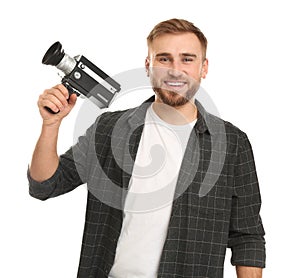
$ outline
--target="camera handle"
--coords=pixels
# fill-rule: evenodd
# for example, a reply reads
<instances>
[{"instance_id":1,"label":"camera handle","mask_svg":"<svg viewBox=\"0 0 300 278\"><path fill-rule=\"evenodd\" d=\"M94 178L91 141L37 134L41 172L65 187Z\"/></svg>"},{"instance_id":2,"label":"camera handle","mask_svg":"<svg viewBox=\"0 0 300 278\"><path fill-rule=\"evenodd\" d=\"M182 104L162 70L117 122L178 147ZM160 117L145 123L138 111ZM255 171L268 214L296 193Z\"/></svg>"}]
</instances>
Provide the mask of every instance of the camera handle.
<instances>
[{"instance_id":1,"label":"camera handle","mask_svg":"<svg viewBox=\"0 0 300 278\"><path fill-rule=\"evenodd\" d=\"M66 87L69 93L69 97L71 94L75 94L74 93L78 95L76 96L80 95L78 93L74 91L72 87L65 81L63 81L62 84L63 85ZM46 106L44 107L49 113L54 114L56 114L60 112L61 111L55 112L48 107Z\"/></svg>"}]
</instances>

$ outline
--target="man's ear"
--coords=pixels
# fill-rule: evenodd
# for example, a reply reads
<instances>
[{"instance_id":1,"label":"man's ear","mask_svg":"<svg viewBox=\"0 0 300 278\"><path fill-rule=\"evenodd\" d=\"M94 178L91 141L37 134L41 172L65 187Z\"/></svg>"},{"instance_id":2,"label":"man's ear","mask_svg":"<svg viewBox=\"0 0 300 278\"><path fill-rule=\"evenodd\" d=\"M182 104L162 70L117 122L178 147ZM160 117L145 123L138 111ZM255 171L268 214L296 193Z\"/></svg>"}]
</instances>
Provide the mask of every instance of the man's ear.
<instances>
[{"instance_id":1,"label":"man's ear","mask_svg":"<svg viewBox=\"0 0 300 278\"><path fill-rule=\"evenodd\" d=\"M150 62L148 55L145 60L145 67L147 74L147 76L149 76L149 72Z\"/></svg>"},{"instance_id":2,"label":"man's ear","mask_svg":"<svg viewBox=\"0 0 300 278\"><path fill-rule=\"evenodd\" d=\"M205 79L208 72L208 59L204 59L206 60L203 62L201 73L201 78Z\"/></svg>"}]
</instances>

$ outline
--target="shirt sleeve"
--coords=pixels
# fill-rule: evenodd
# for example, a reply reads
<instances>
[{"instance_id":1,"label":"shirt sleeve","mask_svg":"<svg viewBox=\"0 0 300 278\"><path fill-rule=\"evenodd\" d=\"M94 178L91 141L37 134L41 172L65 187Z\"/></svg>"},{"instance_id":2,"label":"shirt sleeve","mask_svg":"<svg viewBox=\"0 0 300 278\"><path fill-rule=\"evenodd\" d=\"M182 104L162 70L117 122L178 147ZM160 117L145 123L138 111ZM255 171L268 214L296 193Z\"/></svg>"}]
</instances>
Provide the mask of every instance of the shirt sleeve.
<instances>
[{"instance_id":1,"label":"shirt sleeve","mask_svg":"<svg viewBox=\"0 0 300 278\"><path fill-rule=\"evenodd\" d=\"M87 130L85 135L79 137L78 142L73 146L66 152L59 157L59 164L57 169L53 176L46 180L42 182L38 182L33 179L30 175L29 169L27 172L27 176L29 183L29 194L33 197L38 199L43 200L61 195L71 191L80 185L86 182L87 172L87 162L88 154L90 146L91 139L94 133L96 123Z\"/></svg>"},{"instance_id":2,"label":"shirt sleeve","mask_svg":"<svg viewBox=\"0 0 300 278\"><path fill-rule=\"evenodd\" d=\"M252 148L246 134L244 133L239 137L237 157L234 172L234 192L232 200L232 208L230 224L230 228L228 246L232 250L231 265L251 266L265 268L265 241L264 236L265 234L260 215L261 199L255 164Z\"/></svg>"}]
</instances>

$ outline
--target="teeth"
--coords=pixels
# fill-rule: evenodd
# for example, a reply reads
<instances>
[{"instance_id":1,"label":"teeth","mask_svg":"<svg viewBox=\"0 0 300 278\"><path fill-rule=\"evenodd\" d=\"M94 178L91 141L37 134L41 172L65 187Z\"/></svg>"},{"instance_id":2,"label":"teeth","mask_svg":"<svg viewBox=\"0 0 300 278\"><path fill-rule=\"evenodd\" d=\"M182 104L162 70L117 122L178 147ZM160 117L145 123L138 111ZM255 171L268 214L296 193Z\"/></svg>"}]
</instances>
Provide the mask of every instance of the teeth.
<instances>
[{"instance_id":1,"label":"teeth","mask_svg":"<svg viewBox=\"0 0 300 278\"><path fill-rule=\"evenodd\" d=\"M167 82L166 81L167 85L172 86L182 86L186 83L182 82Z\"/></svg>"}]
</instances>

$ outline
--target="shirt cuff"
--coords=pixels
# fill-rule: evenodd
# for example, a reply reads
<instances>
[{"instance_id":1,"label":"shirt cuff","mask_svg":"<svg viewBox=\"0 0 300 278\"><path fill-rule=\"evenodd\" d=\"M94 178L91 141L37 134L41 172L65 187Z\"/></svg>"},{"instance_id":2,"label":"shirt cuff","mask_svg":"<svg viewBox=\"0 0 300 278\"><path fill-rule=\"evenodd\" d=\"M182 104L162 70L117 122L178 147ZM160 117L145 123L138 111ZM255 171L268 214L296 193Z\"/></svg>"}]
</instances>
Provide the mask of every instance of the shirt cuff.
<instances>
[{"instance_id":1,"label":"shirt cuff","mask_svg":"<svg viewBox=\"0 0 300 278\"><path fill-rule=\"evenodd\" d=\"M265 262L266 258L265 249L265 245L262 243L247 243L242 245L233 247L232 250L231 264L235 266L249 266L256 267L265 268Z\"/></svg>"},{"instance_id":2,"label":"shirt cuff","mask_svg":"<svg viewBox=\"0 0 300 278\"><path fill-rule=\"evenodd\" d=\"M55 189L55 187L59 174L60 171L58 170L48 179L42 182L39 182L33 179L30 175L29 167L28 166L27 172L27 176L29 184L29 195L40 200L45 200L49 198Z\"/></svg>"}]
</instances>

